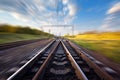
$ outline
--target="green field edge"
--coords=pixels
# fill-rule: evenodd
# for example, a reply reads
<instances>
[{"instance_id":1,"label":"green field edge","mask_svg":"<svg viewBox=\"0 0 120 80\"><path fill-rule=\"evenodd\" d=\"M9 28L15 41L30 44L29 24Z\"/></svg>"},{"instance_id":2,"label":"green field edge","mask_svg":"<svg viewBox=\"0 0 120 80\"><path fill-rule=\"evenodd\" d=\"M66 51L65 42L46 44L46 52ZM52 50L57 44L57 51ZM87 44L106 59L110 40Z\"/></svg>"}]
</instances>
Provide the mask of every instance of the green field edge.
<instances>
[{"instance_id":1,"label":"green field edge","mask_svg":"<svg viewBox=\"0 0 120 80\"><path fill-rule=\"evenodd\" d=\"M97 52L97 53L106 57L112 61L116 63L120 64L120 48L119 43L120 45L120 40L105 40L101 41L103 40L99 41L97 39L97 43L94 42L96 41L94 40L71 40L70 38L70 42L71 41L79 46L87 49L93 52ZM94 43L90 43L88 42L93 41Z\"/></svg>"},{"instance_id":2,"label":"green field edge","mask_svg":"<svg viewBox=\"0 0 120 80\"><path fill-rule=\"evenodd\" d=\"M22 34L12 33L0 32L0 44L2 44L14 42L19 41L30 40L39 39L48 38L52 38L54 36L44 35L38 35L26 34Z\"/></svg>"}]
</instances>

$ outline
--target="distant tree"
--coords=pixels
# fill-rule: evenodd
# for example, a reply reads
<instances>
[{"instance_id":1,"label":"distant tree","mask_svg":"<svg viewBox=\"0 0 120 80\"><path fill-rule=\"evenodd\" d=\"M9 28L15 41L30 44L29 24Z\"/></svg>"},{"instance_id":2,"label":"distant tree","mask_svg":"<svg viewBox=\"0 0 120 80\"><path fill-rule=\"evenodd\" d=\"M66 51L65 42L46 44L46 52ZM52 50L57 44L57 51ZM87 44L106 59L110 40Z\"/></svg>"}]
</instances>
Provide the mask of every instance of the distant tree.
<instances>
[{"instance_id":1,"label":"distant tree","mask_svg":"<svg viewBox=\"0 0 120 80\"><path fill-rule=\"evenodd\" d=\"M92 31L87 31L82 34L97 34L98 32L94 30Z\"/></svg>"},{"instance_id":2,"label":"distant tree","mask_svg":"<svg viewBox=\"0 0 120 80\"><path fill-rule=\"evenodd\" d=\"M52 36L54 35L41 31L36 29L32 29L28 27L14 26L8 25L4 24L6 25L0 25L0 32L6 32L13 33L26 34L39 35Z\"/></svg>"}]
</instances>

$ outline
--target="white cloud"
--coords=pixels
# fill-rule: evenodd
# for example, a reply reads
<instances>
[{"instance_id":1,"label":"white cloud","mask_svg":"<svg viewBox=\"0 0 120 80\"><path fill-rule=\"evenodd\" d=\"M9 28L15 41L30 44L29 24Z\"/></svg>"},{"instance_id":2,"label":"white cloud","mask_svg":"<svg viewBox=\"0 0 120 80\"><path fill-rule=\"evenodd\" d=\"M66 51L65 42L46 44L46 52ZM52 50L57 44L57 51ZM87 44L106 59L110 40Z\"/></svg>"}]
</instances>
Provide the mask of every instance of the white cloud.
<instances>
[{"instance_id":1,"label":"white cloud","mask_svg":"<svg viewBox=\"0 0 120 80\"><path fill-rule=\"evenodd\" d=\"M0 24L4 24L5 23L4 20L0 20Z\"/></svg>"},{"instance_id":2,"label":"white cloud","mask_svg":"<svg viewBox=\"0 0 120 80\"><path fill-rule=\"evenodd\" d=\"M117 3L110 8L107 12L107 14L112 14L117 12L120 11L120 2Z\"/></svg>"},{"instance_id":3,"label":"white cloud","mask_svg":"<svg viewBox=\"0 0 120 80\"><path fill-rule=\"evenodd\" d=\"M77 4L73 1L75 0L47 0L47 3L46 0L0 0L0 11L3 11L8 13L13 16L12 20L13 19L17 21L21 21L20 22L25 24L23 25L28 25L35 26L33 25L37 26L51 24L70 24L75 18L78 11L78 9ZM59 12L58 10L59 14L57 16L57 10L56 12L57 6L58 4L60 7ZM13 22L11 21L5 21L4 19L4 22ZM20 24L22 25L24 24Z\"/></svg>"},{"instance_id":4,"label":"white cloud","mask_svg":"<svg viewBox=\"0 0 120 80\"><path fill-rule=\"evenodd\" d=\"M69 16L74 16L77 12L78 10L76 6L77 5L71 4L68 5L69 12Z\"/></svg>"},{"instance_id":5,"label":"white cloud","mask_svg":"<svg viewBox=\"0 0 120 80\"><path fill-rule=\"evenodd\" d=\"M25 22L28 22L29 20L30 19L26 19L25 16L22 15L14 12L10 14L12 15L12 16L18 20Z\"/></svg>"},{"instance_id":6,"label":"white cloud","mask_svg":"<svg viewBox=\"0 0 120 80\"><path fill-rule=\"evenodd\" d=\"M68 4L69 0L62 0L62 1L64 5Z\"/></svg>"},{"instance_id":7,"label":"white cloud","mask_svg":"<svg viewBox=\"0 0 120 80\"><path fill-rule=\"evenodd\" d=\"M115 4L107 11L107 16L104 20L104 22L102 26L101 27L102 30L111 30L109 31L113 30L111 31L116 30L120 30L120 2L119 2Z\"/></svg>"},{"instance_id":8,"label":"white cloud","mask_svg":"<svg viewBox=\"0 0 120 80\"><path fill-rule=\"evenodd\" d=\"M78 12L79 11L78 6L77 4L71 1L67 2L67 4L64 8L63 10L65 14L66 12L66 16L64 18L64 23L67 24L71 24L72 22L76 17L76 15Z\"/></svg>"}]
</instances>

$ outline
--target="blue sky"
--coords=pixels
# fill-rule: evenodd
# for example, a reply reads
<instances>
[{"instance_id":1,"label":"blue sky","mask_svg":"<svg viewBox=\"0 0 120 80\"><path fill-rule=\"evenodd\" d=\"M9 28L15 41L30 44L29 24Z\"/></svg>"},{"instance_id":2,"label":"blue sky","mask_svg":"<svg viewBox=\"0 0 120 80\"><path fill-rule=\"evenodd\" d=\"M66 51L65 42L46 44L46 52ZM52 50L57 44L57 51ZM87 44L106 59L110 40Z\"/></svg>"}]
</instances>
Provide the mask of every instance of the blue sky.
<instances>
[{"instance_id":1,"label":"blue sky","mask_svg":"<svg viewBox=\"0 0 120 80\"><path fill-rule=\"evenodd\" d=\"M29 26L33 28L41 29L47 32L50 30L52 34L61 35L59 34L63 35L68 33L72 33L71 29L73 29L70 27L60 27L56 26L52 27L47 27L43 25L74 25L74 33L76 34L80 32L91 31L91 30L104 31L115 31L120 30L120 0L0 0L0 24L4 24L5 23L15 25Z\"/></svg>"}]
</instances>

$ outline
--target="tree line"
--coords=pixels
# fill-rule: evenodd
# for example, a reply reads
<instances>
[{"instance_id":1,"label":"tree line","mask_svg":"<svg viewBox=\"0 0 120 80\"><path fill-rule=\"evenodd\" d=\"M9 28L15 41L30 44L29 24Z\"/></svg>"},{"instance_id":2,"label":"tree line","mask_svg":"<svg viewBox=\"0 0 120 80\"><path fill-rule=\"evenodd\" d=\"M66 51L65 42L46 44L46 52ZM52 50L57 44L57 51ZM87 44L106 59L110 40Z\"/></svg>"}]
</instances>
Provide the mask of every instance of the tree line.
<instances>
[{"instance_id":1,"label":"tree line","mask_svg":"<svg viewBox=\"0 0 120 80\"><path fill-rule=\"evenodd\" d=\"M46 32L40 31L42 30L32 29L28 27L15 26L3 24L4 25L0 25L0 32L4 32L13 33L26 34L39 35L47 35L51 36L53 35Z\"/></svg>"}]
</instances>

